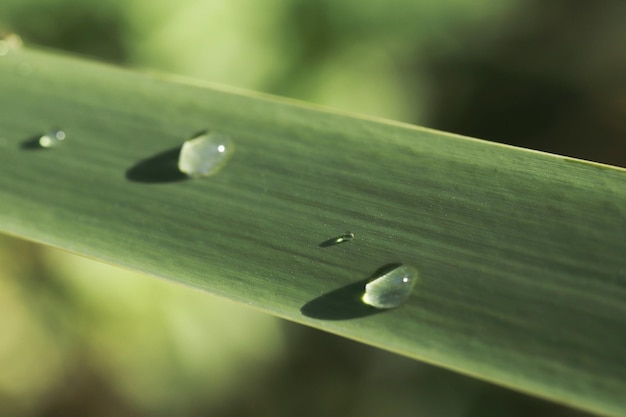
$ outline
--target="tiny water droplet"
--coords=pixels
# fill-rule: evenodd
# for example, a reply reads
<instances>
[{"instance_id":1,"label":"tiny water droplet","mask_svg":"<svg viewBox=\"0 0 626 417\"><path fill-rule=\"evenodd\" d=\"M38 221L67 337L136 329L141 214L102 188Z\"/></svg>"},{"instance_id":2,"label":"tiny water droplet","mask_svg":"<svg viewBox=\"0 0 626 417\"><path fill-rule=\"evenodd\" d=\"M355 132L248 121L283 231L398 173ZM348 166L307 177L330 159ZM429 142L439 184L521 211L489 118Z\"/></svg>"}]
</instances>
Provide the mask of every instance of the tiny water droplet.
<instances>
[{"instance_id":1,"label":"tiny water droplet","mask_svg":"<svg viewBox=\"0 0 626 417\"><path fill-rule=\"evenodd\" d=\"M222 133L216 132L204 132L185 142L180 151L178 163L178 169L183 173L191 177L195 177L208 176L213 174L223 167L230 158L234 150L234 145L230 137Z\"/></svg>"},{"instance_id":2,"label":"tiny water droplet","mask_svg":"<svg viewBox=\"0 0 626 417\"><path fill-rule=\"evenodd\" d=\"M341 243L353 240L355 236L354 233L347 231L340 236L335 239L336 244L337 243Z\"/></svg>"},{"instance_id":3,"label":"tiny water droplet","mask_svg":"<svg viewBox=\"0 0 626 417\"><path fill-rule=\"evenodd\" d=\"M418 272L414 267L407 265L400 265L368 283L365 287L365 292L361 298L364 303L380 309L388 309L398 307L407 300L418 279Z\"/></svg>"},{"instance_id":4,"label":"tiny water droplet","mask_svg":"<svg viewBox=\"0 0 626 417\"><path fill-rule=\"evenodd\" d=\"M51 148L59 146L63 144L66 137L65 132L59 129L55 129L50 131L44 135L39 138L39 145L44 148Z\"/></svg>"},{"instance_id":5,"label":"tiny water droplet","mask_svg":"<svg viewBox=\"0 0 626 417\"><path fill-rule=\"evenodd\" d=\"M349 241L354 239L355 238L355 234L349 231L347 231L340 237L344 240L342 241Z\"/></svg>"},{"instance_id":6,"label":"tiny water droplet","mask_svg":"<svg viewBox=\"0 0 626 417\"><path fill-rule=\"evenodd\" d=\"M329 239L319 244L320 247L327 247L336 245L353 240L355 238L355 234L349 231L345 231L342 235L335 237Z\"/></svg>"}]
</instances>

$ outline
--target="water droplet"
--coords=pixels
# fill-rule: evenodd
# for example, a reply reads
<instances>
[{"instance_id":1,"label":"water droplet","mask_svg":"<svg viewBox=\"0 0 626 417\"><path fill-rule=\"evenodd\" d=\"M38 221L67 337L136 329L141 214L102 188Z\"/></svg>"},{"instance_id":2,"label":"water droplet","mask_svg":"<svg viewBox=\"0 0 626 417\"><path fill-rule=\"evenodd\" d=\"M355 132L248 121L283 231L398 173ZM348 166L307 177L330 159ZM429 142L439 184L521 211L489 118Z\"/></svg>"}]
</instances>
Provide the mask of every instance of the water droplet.
<instances>
[{"instance_id":1,"label":"water droplet","mask_svg":"<svg viewBox=\"0 0 626 417\"><path fill-rule=\"evenodd\" d=\"M180 151L178 163L178 169L183 173L191 177L195 177L208 176L213 174L223 167L230 158L234 150L234 145L230 137L222 133L216 132L204 132L185 142Z\"/></svg>"},{"instance_id":2,"label":"water droplet","mask_svg":"<svg viewBox=\"0 0 626 417\"><path fill-rule=\"evenodd\" d=\"M374 307L384 309L394 308L399 306L407 300L418 279L418 271L414 268L408 265L400 265L368 283L365 287L365 292L362 297L363 302Z\"/></svg>"},{"instance_id":3,"label":"water droplet","mask_svg":"<svg viewBox=\"0 0 626 417\"><path fill-rule=\"evenodd\" d=\"M336 239L337 243L341 243L353 240L355 236L354 233L347 231L343 233L344 234Z\"/></svg>"},{"instance_id":4,"label":"water droplet","mask_svg":"<svg viewBox=\"0 0 626 417\"><path fill-rule=\"evenodd\" d=\"M39 145L44 148L51 148L59 146L63 144L66 137L65 132L59 129L55 129L50 131L44 135L39 138Z\"/></svg>"},{"instance_id":5,"label":"water droplet","mask_svg":"<svg viewBox=\"0 0 626 417\"><path fill-rule=\"evenodd\" d=\"M350 241L354 239L355 237L354 233L347 231L341 235L327 240L319 244L320 247L327 247Z\"/></svg>"}]
</instances>

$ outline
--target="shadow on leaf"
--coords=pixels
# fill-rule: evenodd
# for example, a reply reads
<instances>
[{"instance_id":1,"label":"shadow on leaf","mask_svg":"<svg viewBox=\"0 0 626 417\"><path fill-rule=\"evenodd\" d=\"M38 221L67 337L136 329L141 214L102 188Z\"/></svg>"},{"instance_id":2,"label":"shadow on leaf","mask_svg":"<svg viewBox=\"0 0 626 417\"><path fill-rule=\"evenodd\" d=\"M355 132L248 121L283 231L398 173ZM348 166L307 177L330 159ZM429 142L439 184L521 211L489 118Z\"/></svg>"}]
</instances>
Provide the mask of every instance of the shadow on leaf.
<instances>
[{"instance_id":1,"label":"shadow on leaf","mask_svg":"<svg viewBox=\"0 0 626 417\"><path fill-rule=\"evenodd\" d=\"M362 299L365 289L365 285L372 280L385 274L401 265L401 263L390 263L379 268L367 278L347 285L320 296L305 304L300 310L303 315L313 318L327 320L344 320L363 317L387 311L383 309L377 309L364 303Z\"/></svg>"},{"instance_id":2,"label":"shadow on leaf","mask_svg":"<svg viewBox=\"0 0 626 417\"><path fill-rule=\"evenodd\" d=\"M20 143L20 149L27 150L43 150L48 148L41 147L40 142L39 142L42 135L35 135L37 136L33 136L26 139Z\"/></svg>"},{"instance_id":3,"label":"shadow on leaf","mask_svg":"<svg viewBox=\"0 0 626 417\"><path fill-rule=\"evenodd\" d=\"M180 182L189 178L184 174L178 170L178 158L180 150L180 146L178 146L140 161L126 171L126 178L131 181L135 182L152 183Z\"/></svg>"}]
</instances>

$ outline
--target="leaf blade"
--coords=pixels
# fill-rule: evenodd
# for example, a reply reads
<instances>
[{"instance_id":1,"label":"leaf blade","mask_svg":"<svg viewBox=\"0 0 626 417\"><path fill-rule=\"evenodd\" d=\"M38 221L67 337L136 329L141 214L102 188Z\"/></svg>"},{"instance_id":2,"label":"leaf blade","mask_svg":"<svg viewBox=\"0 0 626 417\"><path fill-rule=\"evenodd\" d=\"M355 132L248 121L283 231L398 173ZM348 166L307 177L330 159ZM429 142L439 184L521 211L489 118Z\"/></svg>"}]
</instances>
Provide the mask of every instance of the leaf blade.
<instances>
[{"instance_id":1,"label":"leaf blade","mask_svg":"<svg viewBox=\"0 0 626 417\"><path fill-rule=\"evenodd\" d=\"M626 409L622 393L626 391L626 309L622 302L626 293L626 206L625 173L622 169L499 145L420 128L317 110L282 100L183 83L174 83L101 65L34 51L19 51L0 58L0 94L2 136L0 162L0 231L190 285L252 306L269 313L543 397L607 415L622 415ZM183 140L206 128L224 131L233 137L237 148L232 159L215 177L185 181L178 177L153 177L156 173L169 171ZM412 298L401 308L372 315L357 299L362 286L381 266L402 261L419 268L420 278ZM20 145L52 127L62 127L68 136L64 147L52 150L26 150ZM355 240L326 248L320 244L349 230L355 234Z\"/></svg>"}]
</instances>

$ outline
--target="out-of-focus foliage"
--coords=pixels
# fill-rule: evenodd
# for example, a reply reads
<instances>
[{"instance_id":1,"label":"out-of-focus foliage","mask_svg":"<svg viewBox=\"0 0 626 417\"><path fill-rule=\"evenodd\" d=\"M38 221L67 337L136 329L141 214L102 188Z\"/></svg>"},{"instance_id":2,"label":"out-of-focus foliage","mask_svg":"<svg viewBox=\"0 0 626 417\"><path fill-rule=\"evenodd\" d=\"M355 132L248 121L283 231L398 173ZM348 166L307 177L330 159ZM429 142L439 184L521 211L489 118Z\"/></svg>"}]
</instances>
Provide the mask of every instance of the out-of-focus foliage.
<instances>
[{"instance_id":1,"label":"out-of-focus foliage","mask_svg":"<svg viewBox=\"0 0 626 417\"><path fill-rule=\"evenodd\" d=\"M282 355L284 344L278 321L210 295L58 251L3 237L1 241L0 318L0 399L0 415L29 415L37 403L45 409L66 406L64 396L90 395L96 408L103 407L114 415L117 402L152 413L168 411L185 412L195 405L220 403L242 389L258 382L258 369L276 363ZM107 405L105 398L115 398L113 405Z\"/></svg>"},{"instance_id":2,"label":"out-of-focus foliage","mask_svg":"<svg viewBox=\"0 0 626 417\"><path fill-rule=\"evenodd\" d=\"M93 4L79 0L4 0L0 17L0 31L20 33L27 42L76 52L132 67L176 73L216 82L305 100L348 111L371 114L473 136L626 167L626 149L623 138L626 131L626 54L622 45L626 35L626 3L620 0L603 0L591 3L583 0L531 1L456 0L436 1L389 0L346 1L274 0L256 2L252 0L102 1Z\"/></svg>"},{"instance_id":3,"label":"out-of-focus foliage","mask_svg":"<svg viewBox=\"0 0 626 417\"><path fill-rule=\"evenodd\" d=\"M27 44L61 49L140 69L171 72L216 82L293 97L349 111L371 114L499 141L626 166L626 48L626 3L620 0L592 2L571 1L405 0L266 0L177 0L105 0L93 3L80 0L3 0L0 10L0 32L20 34ZM208 295L5 237L0 246L0 415L28 416L49 415L316 415L325 414L371 416L469 416L580 415L574 412L295 325L287 325Z\"/></svg>"},{"instance_id":4,"label":"out-of-focus foliage","mask_svg":"<svg viewBox=\"0 0 626 417\"><path fill-rule=\"evenodd\" d=\"M496 30L502 23L498 19L512 10L518 0L494 1L449 0L444 2L395 0L342 1L274 0L259 2L252 0L214 1L191 0L171 1L134 0L129 2L110 0L93 5L77 0L51 0L43 7L39 1L7 0L4 26L9 30L22 34L27 42L65 49L136 67L172 72L220 83L294 97L350 111L367 113L408 121L419 121L427 89L424 70L412 66L414 61L434 47L446 50L459 44L459 38L470 35L472 29L486 24Z\"/></svg>"}]
</instances>

